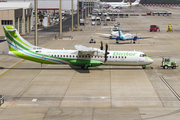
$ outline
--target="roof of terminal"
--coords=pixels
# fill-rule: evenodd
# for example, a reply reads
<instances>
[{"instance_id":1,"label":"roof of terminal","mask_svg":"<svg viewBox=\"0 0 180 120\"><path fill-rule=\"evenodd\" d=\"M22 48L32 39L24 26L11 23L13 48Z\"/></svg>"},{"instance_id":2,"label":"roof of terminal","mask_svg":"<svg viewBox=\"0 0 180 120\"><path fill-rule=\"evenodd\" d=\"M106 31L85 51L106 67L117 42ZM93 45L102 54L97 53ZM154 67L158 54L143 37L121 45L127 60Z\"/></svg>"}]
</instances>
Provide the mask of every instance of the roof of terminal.
<instances>
[{"instance_id":1,"label":"roof of terminal","mask_svg":"<svg viewBox=\"0 0 180 120\"><path fill-rule=\"evenodd\" d=\"M1 2L0 7L0 9L12 9L23 8L24 9L29 8L33 8L32 3L30 2Z\"/></svg>"}]
</instances>

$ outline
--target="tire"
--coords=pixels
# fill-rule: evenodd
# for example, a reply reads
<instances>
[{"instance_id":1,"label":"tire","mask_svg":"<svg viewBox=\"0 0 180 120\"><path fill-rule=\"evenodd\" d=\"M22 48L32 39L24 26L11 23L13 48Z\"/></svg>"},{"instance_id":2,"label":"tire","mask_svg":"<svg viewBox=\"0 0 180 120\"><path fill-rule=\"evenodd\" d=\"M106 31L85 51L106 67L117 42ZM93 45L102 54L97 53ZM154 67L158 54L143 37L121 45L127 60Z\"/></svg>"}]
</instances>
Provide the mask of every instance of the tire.
<instances>
[{"instance_id":1,"label":"tire","mask_svg":"<svg viewBox=\"0 0 180 120\"><path fill-rule=\"evenodd\" d=\"M119 42L116 41L117 45Z\"/></svg>"},{"instance_id":2,"label":"tire","mask_svg":"<svg viewBox=\"0 0 180 120\"><path fill-rule=\"evenodd\" d=\"M173 66L172 69L176 69L176 66Z\"/></svg>"},{"instance_id":3,"label":"tire","mask_svg":"<svg viewBox=\"0 0 180 120\"><path fill-rule=\"evenodd\" d=\"M142 67L142 69L146 69L146 67Z\"/></svg>"},{"instance_id":4,"label":"tire","mask_svg":"<svg viewBox=\"0 0 180 120\"><path fill-rule=\"evenodd\" d=\"M135 41L133 41L133 44L135 44Z\"/></svg>"},{"instance_id":5,"label":"tire","mask_svg":"<svg viewBox=\"0 0 180 120\"><path fill-rule=\"evenodd\" d=\"M90 66L84 66L84 70L88 70L88 67Z\"/></svg>"},{"instance_id":6,"label":"tire","mask_svg":"<svg viewBox=\"0 0 180 120\"><path fill-rule=\"evenodd\" d=\"M167 69L168 69L168 66L166 65L162 68Z\"/></svg>"}]
</instances>

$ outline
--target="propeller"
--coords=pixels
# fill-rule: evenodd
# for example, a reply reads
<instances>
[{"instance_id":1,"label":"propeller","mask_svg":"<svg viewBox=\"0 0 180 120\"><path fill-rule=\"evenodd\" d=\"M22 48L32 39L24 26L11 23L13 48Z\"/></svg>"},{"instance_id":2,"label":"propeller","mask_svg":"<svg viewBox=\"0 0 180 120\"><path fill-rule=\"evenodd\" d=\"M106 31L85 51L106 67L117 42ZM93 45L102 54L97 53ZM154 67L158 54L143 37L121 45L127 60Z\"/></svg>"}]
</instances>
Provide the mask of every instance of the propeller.
<instances>
[{"instance_id":1,"label":"propeller","mask_svg":"<svg viewBox=\"0 0 180 120\"><path fill-rule=\"evenodd\" d=\"M103 50L103 42L101 40L101 44L100 49Z\"/></svg>"},{"instance_id":2,"label":"propeller","mask_svg":"<svg viewBox=\"0 0 180 120\"><path fill-rule=\"evenodd\" d=\"M108 50L108 44L106 42L105 47L106 47L105 50L105 61L104 62L108 61L107 60L107 55L110 53L106 51Z\"/></svg>"}]
</instances>

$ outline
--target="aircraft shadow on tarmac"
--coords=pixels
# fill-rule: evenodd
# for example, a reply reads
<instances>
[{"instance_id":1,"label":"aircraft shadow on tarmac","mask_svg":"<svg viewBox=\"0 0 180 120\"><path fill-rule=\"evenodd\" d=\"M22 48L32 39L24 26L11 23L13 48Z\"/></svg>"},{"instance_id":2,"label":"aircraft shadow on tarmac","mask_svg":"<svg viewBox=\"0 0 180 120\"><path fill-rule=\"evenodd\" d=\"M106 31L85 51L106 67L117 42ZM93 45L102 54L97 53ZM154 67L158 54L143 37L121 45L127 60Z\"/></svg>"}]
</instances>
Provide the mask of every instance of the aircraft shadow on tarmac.
<instances>
[{"instance_id":1,"label":"aircraft shadow on tarmac","mask_svg":"<svg viewBox=\"0 0 180 120\"><path fill-rule=\"evenodd\" d=\"M72 70L72 69L80 73L90 73L90 71L97 71L112 70L142 70L142 68L103 68L93 67L88 69L90 70L84 70L79 67L73 66L69 67L71 68L8 68L0 67L0 69L15 70Z\"/></svg>"}]
</instances>

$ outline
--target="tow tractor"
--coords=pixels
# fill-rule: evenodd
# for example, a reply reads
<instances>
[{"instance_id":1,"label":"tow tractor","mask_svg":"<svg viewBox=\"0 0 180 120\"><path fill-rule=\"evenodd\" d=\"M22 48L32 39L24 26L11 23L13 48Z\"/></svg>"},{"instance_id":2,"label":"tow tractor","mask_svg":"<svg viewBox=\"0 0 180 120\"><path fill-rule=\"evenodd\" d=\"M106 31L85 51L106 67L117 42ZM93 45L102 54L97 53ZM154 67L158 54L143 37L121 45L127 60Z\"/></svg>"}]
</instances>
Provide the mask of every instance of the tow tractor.
<instances>
[{"instance_id":1,"label":"tow tractor","mask_svg":"<svg viewBox=\"0 0 180 120\"><path fill-rule=\"evenodd\" d=\"M163 69L168 69L170 66L172 69L176 69L177 66L178 68L177 62L175 61L170 61L170 58L168 57L163 57L162 59L162 63L161 67L163 67Z\"/></svg>"}]
</instances>

